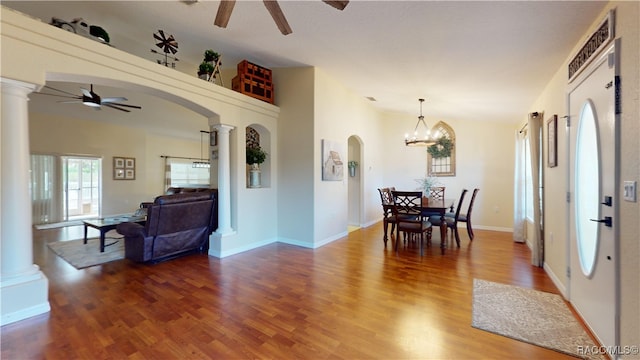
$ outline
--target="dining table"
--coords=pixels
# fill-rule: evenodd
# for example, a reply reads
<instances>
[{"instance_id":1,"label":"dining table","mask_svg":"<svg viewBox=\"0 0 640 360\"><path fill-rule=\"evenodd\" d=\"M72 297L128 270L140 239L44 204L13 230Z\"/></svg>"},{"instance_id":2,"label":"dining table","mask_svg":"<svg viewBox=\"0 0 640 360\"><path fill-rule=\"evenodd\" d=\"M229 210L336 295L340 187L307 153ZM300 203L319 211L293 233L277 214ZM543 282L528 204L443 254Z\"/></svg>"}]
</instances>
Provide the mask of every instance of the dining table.
<instances>
[{"instance_id":1,"label":"dining table","mask_svg":"<svg viewBox=\"0 0 640 360\"><path fill-rule=\"evenodd\" d=\"M437 199L431 198L423 198L422 203L422 210L421 210L423 217L434 216L438 214L441 216L440 228L441 244L441 251L443 255L445 251L445 247L447 228L447 224L444 218L447 210L453 212L454 205L456 200L455 199L441 198Z\"/></svg>"},{"instance_id":2,"label":"dining table","mask_svg":"<svg viewBox=\"0 0 640 360\"><path fill-rule=\"evenodd\" d=\"M440 215L442 220L440 225L441 247L442 254L444 254L447 229L447 224L444 218L447 211L453 212L456 199L442 198L437 199L427 198L422 198L421 212L423 217ZM393 203L382 203L386 213L393 214Z\"/></svg>"}]
</instances>

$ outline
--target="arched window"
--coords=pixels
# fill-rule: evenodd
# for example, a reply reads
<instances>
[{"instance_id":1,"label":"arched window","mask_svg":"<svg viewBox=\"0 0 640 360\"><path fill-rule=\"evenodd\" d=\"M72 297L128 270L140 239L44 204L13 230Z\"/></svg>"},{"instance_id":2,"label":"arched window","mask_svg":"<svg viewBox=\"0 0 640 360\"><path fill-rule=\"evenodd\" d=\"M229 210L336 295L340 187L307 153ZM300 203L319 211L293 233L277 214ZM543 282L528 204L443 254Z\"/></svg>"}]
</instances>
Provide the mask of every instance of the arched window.
<instances>
[{"instance_id":1,"label":"arched window","mask_svg":"<svg viewBox=\"0 0 640 360\"><path fill-rule=\"evenodd\" d=\"M427 165L428 173L435 176L455 176L455 166L456 144L455 133L449 125L441 121L434 125L431 132L434 134L439 134L449 140L452 146L449 156L433 156L430 151L427 151ZM436 149L442 150L442 146L438 144L432 146L438 147Z\"/></svg>"}]
</instances>

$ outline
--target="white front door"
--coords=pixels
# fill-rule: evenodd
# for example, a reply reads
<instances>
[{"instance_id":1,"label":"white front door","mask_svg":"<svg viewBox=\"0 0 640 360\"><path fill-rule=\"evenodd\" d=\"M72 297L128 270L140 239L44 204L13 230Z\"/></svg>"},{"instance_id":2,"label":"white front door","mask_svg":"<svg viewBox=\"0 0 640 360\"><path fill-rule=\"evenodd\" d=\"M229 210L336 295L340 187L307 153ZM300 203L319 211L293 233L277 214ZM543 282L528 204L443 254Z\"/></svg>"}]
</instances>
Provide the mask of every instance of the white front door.
<instances>
[{"instance_id":1,"label":"white front door","mask_svg":"<svg viewBox=\"0 0 640 360\"><path fill-rule=\"evenodd\" d=\"M570 113L569 142L569 222L570 240L569 300L603 346L613 346L618 344L618 288L617 283L618 261L618 194L619 172L616 151L617 125L615 104L616 94L616 55L615 46L611 46L591 64L579 78L575 80L568 95Z\"/></svg>"}]
</instances>

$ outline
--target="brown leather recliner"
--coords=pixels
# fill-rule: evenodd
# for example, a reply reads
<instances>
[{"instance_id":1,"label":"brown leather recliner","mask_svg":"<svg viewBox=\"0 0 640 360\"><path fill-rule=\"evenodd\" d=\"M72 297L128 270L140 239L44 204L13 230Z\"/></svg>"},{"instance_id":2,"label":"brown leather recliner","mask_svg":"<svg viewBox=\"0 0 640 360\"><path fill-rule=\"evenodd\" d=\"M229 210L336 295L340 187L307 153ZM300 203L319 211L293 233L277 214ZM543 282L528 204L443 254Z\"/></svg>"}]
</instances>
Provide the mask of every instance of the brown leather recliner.
<instances>
[{"instance_id":1,"label":"brown leather recliner","mask_svg":"<svg viewBox=\"0 0 640 360\"><path fill-rule=\"evenodd\" d=\"M136 223L122 223L117 226L117 231L124 236L125 244L125 257L138 262L156 262L172 258L189 253L196 252L207 253L209 245L209 235L218 227L217 198L217 189L210 189L209 191L193 192L159 196L154 201L147 209L147 219L144 226Z\"/></svg>"}]
</instances>

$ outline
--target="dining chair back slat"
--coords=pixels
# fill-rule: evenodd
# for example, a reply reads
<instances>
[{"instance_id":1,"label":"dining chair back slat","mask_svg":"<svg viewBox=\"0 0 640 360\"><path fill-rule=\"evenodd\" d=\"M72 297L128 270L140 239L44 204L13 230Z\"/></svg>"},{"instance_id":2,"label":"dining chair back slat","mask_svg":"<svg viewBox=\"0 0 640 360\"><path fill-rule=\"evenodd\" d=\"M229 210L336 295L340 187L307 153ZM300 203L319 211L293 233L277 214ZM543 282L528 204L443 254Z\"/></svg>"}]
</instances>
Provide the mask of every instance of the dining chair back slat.
<instances>
[{"instance_id":1,"label":"dining chair back slat","mask_svg":"<svg viewBox=\"0 0 640 360\"><path fill-rule=\"evenodd\" d=\"M431 231L432 227L428 220L425 220L422 215L422 192L418 191L392 191L392 195L394 200L393 212L395 217L396 225L396 240L395 249L398 250L398 245L400 241L400 232L420 235L420 252L422 256L424 252L424 233L427 232L427 240L429 241L431 237Z\"/></svg>"},{"instance_id":2,"label":"dining chair back slat","mask_svg":"<svg viewBox=\"0 0 640 360\"><path fill-rule=\"evenodd\" d=\"M384 188L377 188L380 194L381 202L383 213L383 222L384 234L383 241L386 247L388 239L388 224L391 223L391 233L393 233L395 229L396 224L395 217L393 214L393 204L392 189L396 189L393 187L388 187Z\"/></svg>"},{"instance_id":3,"label":"dining chair back slat","mask_svg":"<svg viewBox=\"0 0 640 360\"><path fill-rule=\"evenodd\" d=\"M460 197L457 203L456 211L453 217L449 216L434 215L429 217L429 221L432 225L436 226L440 226L442 223L442 221L445 221L448 229L451 229L455 238L457 246L460 247L460 242L459 233L457 227L458 220L462 206L465 196L468 191L467 189L463 189L461 193Z\"/></svg>"},{"instance_id":4,"label":"dining chair back slat","mask_svg":"<svg viewBox=\"0 0 640 360\"><path fill-rule=\"evenodd\" d=\"M430 198L436 200L441 200L445 198L445 187L443 186L435 186L430 188L429 192L430 194Z\"/></svg>"},{"instance_id":5,"label":"dining chair back slat","mask_svg":"<svg viewBox=\"0 0 640 360\"><path fill-rule=\"evenodd\" d=\"M466 226L468 234L470 238L470 240L473 240L474 236L474 235L471 222L471 216L476 197L480 189L476 187L473 191L471 199L469 204L468 209L466 214L459 214L458 218L458 222L462 222L466 223Z\"/></svg>"}]
</instances>

